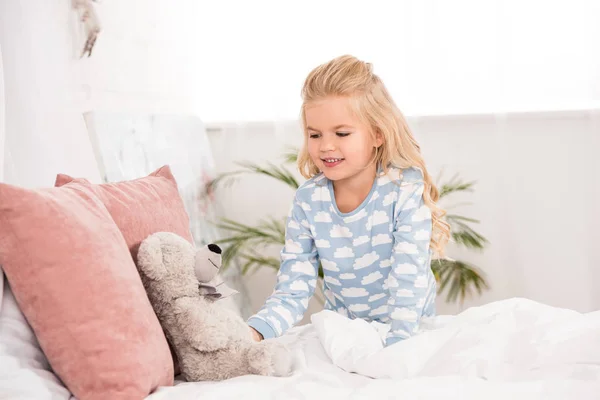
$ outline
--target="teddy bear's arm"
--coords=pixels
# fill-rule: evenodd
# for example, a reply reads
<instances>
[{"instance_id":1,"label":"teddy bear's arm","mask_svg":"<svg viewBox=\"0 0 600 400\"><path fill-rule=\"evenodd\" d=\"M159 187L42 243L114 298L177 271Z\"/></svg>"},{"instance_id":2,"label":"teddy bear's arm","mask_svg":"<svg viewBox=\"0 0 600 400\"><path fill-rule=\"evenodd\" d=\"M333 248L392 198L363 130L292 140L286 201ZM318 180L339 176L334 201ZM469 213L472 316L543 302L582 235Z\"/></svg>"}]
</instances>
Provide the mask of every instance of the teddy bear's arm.
<instances>
[{"instance_id":1,"label":"teddy bear's arm","mask_svg":"<svg viewBox=\"0 0 600 400\"><path fill-rule=\"evenodd\" d=\"M180 298L175 301L175 321L178 326L178 331L183 334L183 339L196 349L200 351L210 352L224 349L228 343L228 336L223 333L224 325L220 323L220 319L215 317L210 311L210 304L199 304L196 298Z\"/></svg>"}]
</instances>

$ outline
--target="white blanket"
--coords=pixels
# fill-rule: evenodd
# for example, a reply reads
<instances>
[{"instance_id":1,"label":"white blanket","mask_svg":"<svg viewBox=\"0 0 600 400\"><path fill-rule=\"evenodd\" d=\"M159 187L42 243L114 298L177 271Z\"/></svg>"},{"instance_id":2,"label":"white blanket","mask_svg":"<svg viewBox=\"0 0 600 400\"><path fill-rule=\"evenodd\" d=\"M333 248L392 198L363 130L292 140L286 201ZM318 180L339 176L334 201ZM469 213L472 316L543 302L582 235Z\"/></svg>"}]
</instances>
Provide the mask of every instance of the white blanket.
<instances>
[{"instance_id":1,"label":"white blanket","mask_svg":"<svg viewBox=\"0 0 600 400\"><path fill-rule=\"evenodd\" d=\"M545 400L562 399L600 399L600 313L582 315L572 311L556 309L525 300L514 299L471 309L455 317L438 317L417 337L385 349L381 345L382 327L362 321L351 321L327 310L313 316L313 324L295 328L278 340L288 343L295 354L296 366L293 376L286 378L247 376L214 383L181 383L174 387L161 389L146 400L229 399L402 399Z\"/></svg>"},{"instance_id":2,"label":"white blanket","mask_svg":"<svg viewBox=\"0 0 600 400\"><path fill-rule=\"evenodd\" d=\"M512 299L470 309L454 317L439 317L424 326L420 334L410 339L384 349L383 342L386 330L384 325L357 320L351 320L331 311L323 311L312 316L312 321L325 351L334 363L344 370L375 378L408 379L423 377L440 377L457 375L494 381L525 381L557 379L571 379L600 382L600 312L582 314L569 310L555 308L524 299Z\"/></svg>"}]
</instances>

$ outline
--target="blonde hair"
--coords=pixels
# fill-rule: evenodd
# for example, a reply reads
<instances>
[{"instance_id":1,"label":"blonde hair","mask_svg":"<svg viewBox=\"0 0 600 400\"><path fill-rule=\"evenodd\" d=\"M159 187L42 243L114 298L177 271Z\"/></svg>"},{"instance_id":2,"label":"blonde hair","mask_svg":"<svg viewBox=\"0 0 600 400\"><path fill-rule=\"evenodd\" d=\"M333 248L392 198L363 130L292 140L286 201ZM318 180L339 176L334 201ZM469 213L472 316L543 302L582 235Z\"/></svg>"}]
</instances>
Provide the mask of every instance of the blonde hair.
<instances>
[{"instance_id":1,"label":"blonde hair","mask_svg":"<svg viewBox=\"0 0 600 400\"><path fill-rule=\"evenodd\" d=\"M383 143L375 152L375 161L382 170L382 174L387 174L391 165L400 168L418 167L422 172L424 180L424 202L432 211L432 230L431 249L442 258L450 235L450 226L443 218L446 212L435 204L439 198L439 192L427 170L418 144L411 132L403 115L396 105L379 77L372 72L372 65L349 55L344 55L319 66L310 72L304 83L302 90L303 102L301 112L305 138L303 146L298 157L298 169L307 180L320 172L309 156L307 146L308 136L305 109L311 102L331 96L339 96L348 98L356 115L371 126L373 136L377 131L384 138Z\"/></svg>"}]
</instances>

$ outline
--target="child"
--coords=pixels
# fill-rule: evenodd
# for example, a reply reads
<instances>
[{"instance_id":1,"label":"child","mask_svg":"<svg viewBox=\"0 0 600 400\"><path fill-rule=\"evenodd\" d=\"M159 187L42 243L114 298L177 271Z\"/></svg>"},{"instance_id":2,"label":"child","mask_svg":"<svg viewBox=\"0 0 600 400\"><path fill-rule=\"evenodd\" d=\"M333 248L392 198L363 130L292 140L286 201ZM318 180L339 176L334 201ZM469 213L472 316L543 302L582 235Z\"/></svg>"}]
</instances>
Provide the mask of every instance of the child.
<instances>
[{"instance_id":1,"label":"child","mask_svg":"<svg viewBox=\"0 0 600 400\"><path fill-rule=\"evenodd\" d=\"M300 171L308 180L297 190L286 226L286 241L281 253L281 264L274 291L260 311L248 320L255 340L279 336L302 319L316 286L319 262L324 273L325 308L336 311L350 318L361 318L390 324L386 346L407 338L417 332L421 317L435 315L436 282L430 267L432 251L442 254L449 235L449 225L441 219L445 213L436 206L438 192L426 170L419 148L404 119L379 77L372 72L371 65L350 56L342 56L318 67L311 72L304 83L302 112L305 140L298 161Z\"/></svg>"}]
</instances>

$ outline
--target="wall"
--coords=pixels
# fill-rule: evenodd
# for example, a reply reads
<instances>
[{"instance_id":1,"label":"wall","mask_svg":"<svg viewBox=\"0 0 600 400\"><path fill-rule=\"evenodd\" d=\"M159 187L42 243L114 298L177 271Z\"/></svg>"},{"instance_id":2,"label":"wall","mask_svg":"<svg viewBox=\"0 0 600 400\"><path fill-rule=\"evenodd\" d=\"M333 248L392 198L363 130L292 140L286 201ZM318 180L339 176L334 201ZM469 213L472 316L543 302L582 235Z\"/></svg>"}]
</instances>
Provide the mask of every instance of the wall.
<instances>
[{"instance_id":1,"label":"wall","mask_svg":"<svg viewBox=\"0 0 600 400\"><path fill-rule=\"evenodd\" d=\"M594 234L600 221L600 210L597 206L600 192L600 168L596 153L600 146L600 112L576 111L549 113L410 118L409 123L422 146L431 173L436 177L443 168L447 178L458 172L463 179L477 181L474 193L454 199L452 204L468 201L474 204L453 210L481 220L478 230L489 239L490 245L481 255L450 247L450 256L468 261L482 267L492 287L480 297L469 299L464 307L521 295L551 305L587 311L600 309L600 278L598 253L595 249ZM298 124L291 121L280 124L225 125L211 132L211 140L217 159L217 167L222 172L235 170L235 161L278 162L278 157L288 145L299 145L301 136ZM285 216L294 192L284 185L264 177L249 176L218 192L228 217L246 223L256 223L262 216ZM247 279L253 291L252 306L256 310L270 293L274 283L274 271L262 270ZM447 305L439 298L438 306L441 313L453 313L461 309L456 305ZM318 309L313 301L309 312ZM279 249L272 249L275 256Z\"/></svg>"},{"instance_id":2,"label":"wall","mask_svg":"<svg viewBox=\"0 0 600 400\"><path fill-rule=\"evenodd\" d=\"M27 2L2 0L0 4L0 42L2 52L5 92L5 125L6 133L4 155L5 181L31 187L36 186L52 185L58 171L97 179L98 175L92 155L92 150L87 137L83 119L77 110L73 94L76 89L76 74L75 41L78 37L76 29L76 15L70 10L70 0L62 0L57 3L37 0Z\"/></svg>"},{"instance_id":3,"label":"wall","mask_svg":"<svg viewBox=\"0 0 600 400\"><path fill-rule=\"evenodd\" d=\"M191 90L187 83L193 73L193 65L190 61L192 36L188 33L193 25L182 21L191 18L185 7L174 7L168 2L135 0L123 2L108 1L95 3L102 27L91 57L79 58L85 39L77 15L71 7L72 0L60 0L52 2L41 0L20 1L0 0L0 42L4 71L6 122L6 139L4 155L5 181L26 186L43 186L53 184L56 173L61 172L86 177L98 183L100 179L82 114L90 110L162 112L169 113L191 113Z\"/></svg>"}]
</instances>

